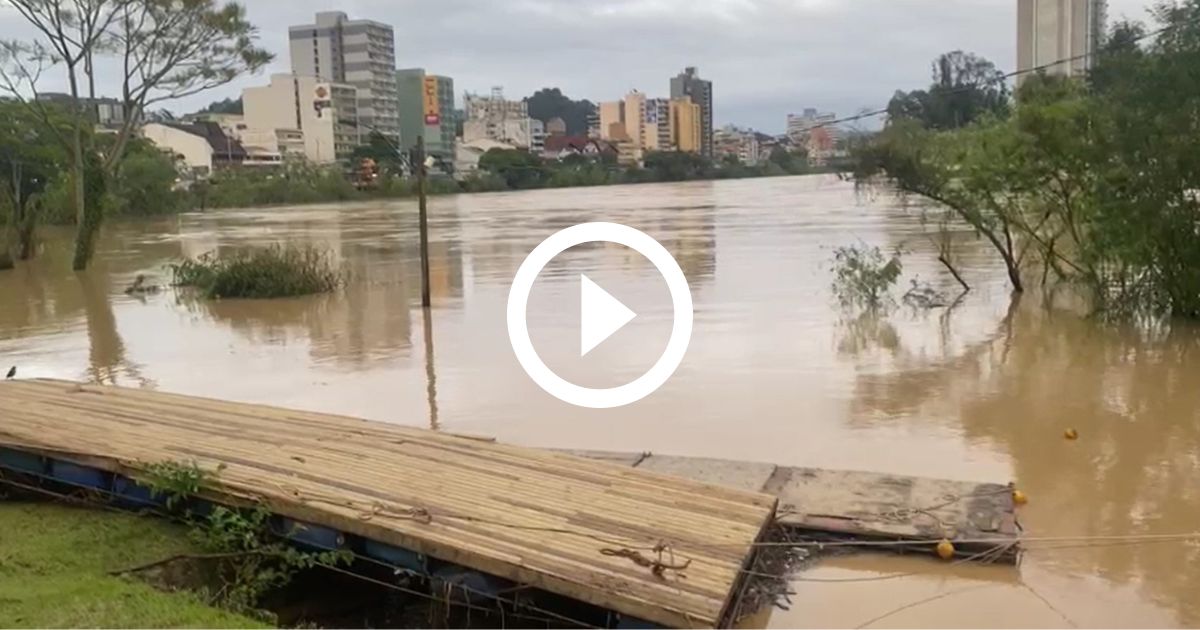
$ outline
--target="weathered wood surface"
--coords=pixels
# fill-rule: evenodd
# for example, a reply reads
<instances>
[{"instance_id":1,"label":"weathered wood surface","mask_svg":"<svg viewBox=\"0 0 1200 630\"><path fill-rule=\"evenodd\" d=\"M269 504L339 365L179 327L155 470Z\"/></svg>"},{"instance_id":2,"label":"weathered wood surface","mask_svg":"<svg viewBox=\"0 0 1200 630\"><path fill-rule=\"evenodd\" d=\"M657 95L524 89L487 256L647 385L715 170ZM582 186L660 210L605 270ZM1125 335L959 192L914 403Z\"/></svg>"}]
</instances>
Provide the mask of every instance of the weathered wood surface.
<instances>
[{"instance_id":1,"label":"weathered wood surface","mask_svg":"<svg viewBox=\"0 0 1200 630\"><path fill-rule=\"evenodd\" d=\"M996 559L1012 562L1017 559L1019 530L1010 487L1006 485L933 479L874 473L803 468L714 459L668 456L646 453L634 455L579 450L579 455L623 463L641 470L652 470L722 486L770 494L779 498L779 523L808 532L878 540L928 540L951 539L962 552L969 553L1007 547ZM918 545L922 550L933 551L933 545Z\"/></svg>"},{"instance_id":2,"label":"weathered wood surface","mask_svg":"<svg viewBox=\"0 0 1200 630\"><path fill-rule=\"evenodd\" d=\"M776 498L613 463L345 417L218 401L155 392L50 381L0 382L0 445L38 450L132 476L152 462L193 460L209 471L223 465L217 480L218 492L231 499L262 499L277 513L402 547L659 624L684 628L720 625L753 544L774 515ZM662 578L624 556L602 554L602 550L649 546L668 540L677 561L691 560L682 577L669 571Z\"/></svg>"}]
</instances>

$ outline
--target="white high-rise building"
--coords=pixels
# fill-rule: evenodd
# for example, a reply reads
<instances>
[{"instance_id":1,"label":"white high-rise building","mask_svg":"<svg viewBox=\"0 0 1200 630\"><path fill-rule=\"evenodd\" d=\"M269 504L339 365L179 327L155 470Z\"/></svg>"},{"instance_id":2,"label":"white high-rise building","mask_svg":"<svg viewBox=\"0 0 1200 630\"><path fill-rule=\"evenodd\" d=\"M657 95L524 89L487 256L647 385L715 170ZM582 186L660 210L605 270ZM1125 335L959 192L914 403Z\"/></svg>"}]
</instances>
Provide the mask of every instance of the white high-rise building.
<instances>
[{"instance_id":1,"label":"white high-rise building","mask_svg":"<svg viewBox=\"0 0 1200 630\"><path fill-rule=\"evenodd\" d=\"M1043 67L1046 73L1067 76L1076 76L1085 73L1092 65L1095 53L1102 43L1106 27L1107 0L1018 0L1017 67L1020 72ZM1024 75L1018 75L1018 83Z\"/></svg>"},{"instance_id":2,"label":"white high-rise building","mask_svg":"<svg viewBox=\"0 0 1200 630\"><path fill-rule=\"evenodd\" d=\"M358 113L362 141L375 129L398 142L400 136L399 103L396 80L394 33L392 26L369 20L350 20L343 12L323 12L316 14L315 24L292 26L289 30L292 71L295 75L317 77L329 82L355 86L358 93Z\"/></svg>"}]
</instances>

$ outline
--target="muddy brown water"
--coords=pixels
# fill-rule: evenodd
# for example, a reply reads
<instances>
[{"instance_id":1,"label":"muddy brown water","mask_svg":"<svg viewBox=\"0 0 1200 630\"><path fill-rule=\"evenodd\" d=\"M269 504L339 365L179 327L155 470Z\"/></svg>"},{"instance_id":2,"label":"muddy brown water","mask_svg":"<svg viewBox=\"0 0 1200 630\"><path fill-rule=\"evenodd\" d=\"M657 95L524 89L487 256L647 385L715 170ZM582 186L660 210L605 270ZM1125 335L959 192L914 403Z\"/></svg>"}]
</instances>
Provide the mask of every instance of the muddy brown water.
<instances>
[{"instance_id":1,"label":"muddy brown water","mask_svg":"<svg viewBox=\"0 0 1200 630\"><path fill-rule=\"evenodd\" d=\"M657 452L986 481L1015 481L1031 498L1020 517L1031 536L1169 534L1200 530L1200 330L1183 325L1149 330L1104 325L1082 317L1068 300L1029 295L1015 303L986 244L965 233L957 237L960 266L974 290L953 309L913 310L902 306L885 318L857 317L834 307L830 287L832 247L858 241L906 250L904 285L916 277L951 295L957 285L938 265L920 219L889 196L858 196L852 186L824 176L436 197L430 204L433 307L426 329L420 297L415 204L398 202L230 210L106 226L94 268L79 276L69 271L70 234L46 229L40 258L0 274L0 365L19 365L19 376L77 379L310 409L477 434L533 446ZM793 606L760 619L772 626L1200 626L1200 542L1173 542L1031 550L1020 568L947 566L921 559L868 555L827 560L794 581ZM653 396L626 408L602 411L574 408L545 394L519 369L506 337L505 308L510 279L527 252L557 229L592 219L626 223L652 234L672 252L689 278L695 301L695 329L689 352L675 376ZM649 263L621 247L592 245L569 249L541 273L527 313L533 341L544 360L568 379L593 387L618 385L644 372L664 348L671 321L666 287ZM352 279L339 294L287 300L205 302L175 290L133 298L122 291L139 273L166 284L164 264L188 255L281 242L310 242L332 249ZM582 271L640 315L586 358L578 357L578 276ZM1077 442L1062 439L1069 426L1081 435Z\"/></svg>"}]
</instances>

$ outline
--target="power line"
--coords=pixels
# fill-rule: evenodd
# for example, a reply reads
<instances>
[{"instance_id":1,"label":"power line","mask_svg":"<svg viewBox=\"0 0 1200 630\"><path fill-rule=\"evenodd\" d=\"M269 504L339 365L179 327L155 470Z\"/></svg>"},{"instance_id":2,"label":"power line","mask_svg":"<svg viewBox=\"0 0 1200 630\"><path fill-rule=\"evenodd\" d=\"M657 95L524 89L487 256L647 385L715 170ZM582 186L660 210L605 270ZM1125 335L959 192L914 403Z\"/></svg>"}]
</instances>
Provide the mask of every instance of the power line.
<instances>
[{"instance_id":1,"label":"power line","mask_svg":"<svg viewBox=\"0 0 1200 630\"><path fill-rule=\"evenodd\" d=\"M1054 67L1105 54L1106 50L1098 49L1074 56L1063 58L1037 66L1000 75L986 81L981 85L961 86L942 93L944 94L955 94L969 91L993 84L1004 82L1023 75L1045 71ZM884 108L859 113L855 115L823 122L804 128L809 130L889 114L889 108ZM1192 24L1200 24L1200 17L1170 25L1144 34L1130 40L1130 43L1137 43Z\"/></svg>"}]
</instances>

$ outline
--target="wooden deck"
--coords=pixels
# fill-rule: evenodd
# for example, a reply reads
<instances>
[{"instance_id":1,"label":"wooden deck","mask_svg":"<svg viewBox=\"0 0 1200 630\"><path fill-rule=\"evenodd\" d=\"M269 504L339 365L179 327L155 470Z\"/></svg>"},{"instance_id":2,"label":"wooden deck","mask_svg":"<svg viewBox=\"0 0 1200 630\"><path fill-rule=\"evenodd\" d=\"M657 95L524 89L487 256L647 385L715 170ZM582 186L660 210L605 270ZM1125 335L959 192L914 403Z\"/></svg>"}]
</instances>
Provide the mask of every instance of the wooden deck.
<instances>
[{"instance_id":1,"label":"wooden deck","mask_svg":"<svg viewBox=\"0 0 1200 630\"><path fill-rule=\"evenodd\" d=\"M776 497L607 462L351 418L145 391L50 381L0 382L0 446L30 450L136 478L148 463L191 460L208 470L222 469L216 479L219 494L231 500L262 500L279 514L393 545L658 624L680 627L720 626L756 541L775 513ZM677 563L690 562L680 576L671 570L660 576L619 551L653 546L660 541L669 543Z\"/></svg>"}]
</instances>

